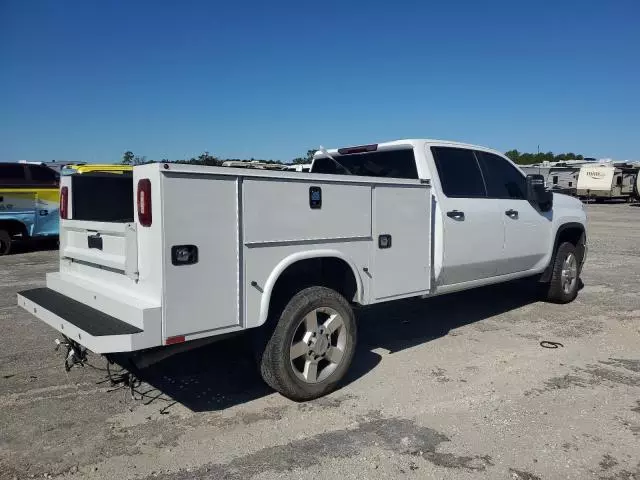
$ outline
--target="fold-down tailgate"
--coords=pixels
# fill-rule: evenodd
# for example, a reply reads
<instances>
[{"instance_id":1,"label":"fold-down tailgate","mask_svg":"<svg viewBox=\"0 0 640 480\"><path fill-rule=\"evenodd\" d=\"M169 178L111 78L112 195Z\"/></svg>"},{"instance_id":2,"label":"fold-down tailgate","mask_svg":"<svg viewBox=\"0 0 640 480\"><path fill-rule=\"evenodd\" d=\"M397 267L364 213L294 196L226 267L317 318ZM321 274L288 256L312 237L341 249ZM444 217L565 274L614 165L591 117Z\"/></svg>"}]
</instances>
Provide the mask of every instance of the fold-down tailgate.
<instances>
[{"instance_id":1,"label":"fold-down tailgate","mask_svg":"<svg viewBox=\"0 0 640 480\"><path fill-rule=\"evenodd\" d=\"M122 273L136 279L138 271L138 262L136 228L136 223L115 223L69 220L62 220L60 230L60 242L61 256L98 267L102 267Z\"/></svg>"}]
</instances>

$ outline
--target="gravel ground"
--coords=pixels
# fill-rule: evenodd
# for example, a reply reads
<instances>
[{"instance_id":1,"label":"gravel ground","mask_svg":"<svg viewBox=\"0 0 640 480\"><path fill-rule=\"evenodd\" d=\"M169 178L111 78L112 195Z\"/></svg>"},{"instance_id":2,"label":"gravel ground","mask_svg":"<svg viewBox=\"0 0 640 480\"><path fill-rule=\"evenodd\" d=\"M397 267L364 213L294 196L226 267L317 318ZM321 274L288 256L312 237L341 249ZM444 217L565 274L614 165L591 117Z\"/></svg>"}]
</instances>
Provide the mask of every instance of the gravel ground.
<instances>
[{"instance_id":1,"label":"gravel ground","mask_svg":"<svg viewBox=\"0 0 640 480\"><path fill-rule=\"evenodd\" d=\"M102 371L87 367L64 371L61 353L53 351L55 331L15 306L15 292L44 284L44 273L56 269L57 251L40 251L0 257L0 323L3 333L0 355L0 478L169 479L373 478L506 479L640 479L640 208L622 204L589 206L589 255L583 276L585 286L575 303L562 306L535 302L530 283L517 283L426 300L395 303L359 312L360 344L346 385L328 397L308 403L294 403L266 389L255 372L243 338L232 339L167 359L145 372L141 400L133 400L127 388L112 390ZM554 349L540 348L540 340L560 341L565 347ZM103 368L103 360L93 355L93 365Z\"/></svg>"}]
</instances>

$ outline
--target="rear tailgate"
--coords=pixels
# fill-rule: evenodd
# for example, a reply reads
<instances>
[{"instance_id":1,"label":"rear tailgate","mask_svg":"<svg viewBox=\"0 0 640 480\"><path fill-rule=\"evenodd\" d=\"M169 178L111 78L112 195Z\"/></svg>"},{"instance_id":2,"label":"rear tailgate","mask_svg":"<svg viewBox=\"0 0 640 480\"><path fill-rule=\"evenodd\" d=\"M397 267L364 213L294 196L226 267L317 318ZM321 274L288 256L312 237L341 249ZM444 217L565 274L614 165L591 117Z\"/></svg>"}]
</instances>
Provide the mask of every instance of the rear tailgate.
<instances>
[{"instance_id":1,"label":"rear tailgate","mask_svg":"<svg viewBox=\"0 0 640 480\"><path fill-rule=\"evenodd\" d=\"M124 274L134 280L138 278L138 256L136 223L113 223L70 220L62 220L60 227L60 251L61 257L84 263L90 266L107 269Z\"/></svg>"},{"instance_id":2,"label":"rear tailgate","mask_svg":"<svg viewBox=\"0 0 640 480\"><path fill-rule=\"evenodd\" d=\"M47 275L47 287L18 293L18 304L66 336L98 353L139 350L163 344L162 325L162 250L159 179L158 170L149 165L130 175L88 174L67 176L61 179L60 271ZM146 224L135 222L134 180L136 174L152 179L146 181L157 186L151 191L155 197L156 220ZM149 194L145 206L150 213L152 206Z\"/></svg>"}]
</instances>

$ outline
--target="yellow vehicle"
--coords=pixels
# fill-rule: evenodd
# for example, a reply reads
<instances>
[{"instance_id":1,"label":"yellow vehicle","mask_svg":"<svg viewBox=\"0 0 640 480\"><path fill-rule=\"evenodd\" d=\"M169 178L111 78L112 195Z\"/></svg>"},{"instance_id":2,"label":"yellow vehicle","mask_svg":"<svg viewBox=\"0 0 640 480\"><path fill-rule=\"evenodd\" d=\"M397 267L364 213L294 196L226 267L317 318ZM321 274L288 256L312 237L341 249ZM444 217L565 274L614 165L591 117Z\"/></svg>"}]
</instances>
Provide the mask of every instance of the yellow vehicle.
<instances>
[{"instance_id":1,"label":"yellow vehicle","mask_svg":"<svg viewBox=\"0 0 640 480\"><path fill-rule=\"evenodd\" d=\"M54 237L58 236L59 213L59 174L55 171L42 164L30 162L19 163L0 163L0 256L10 253L12 245L15 241L25 241L31 239Z\"/></svg>"},{"instance_id":2,"label":"yellow vehicle","mask_svg":"<svg viewBox=\"0 0 640 480\"><path fill-rule=\"evenodd\" d=\"M63 175L93 173L97 172L106 173L120 174L132 172L133 166L129 165L109 164L71 164L65 166L63 169Z\"/></svg>"}]
</instances>

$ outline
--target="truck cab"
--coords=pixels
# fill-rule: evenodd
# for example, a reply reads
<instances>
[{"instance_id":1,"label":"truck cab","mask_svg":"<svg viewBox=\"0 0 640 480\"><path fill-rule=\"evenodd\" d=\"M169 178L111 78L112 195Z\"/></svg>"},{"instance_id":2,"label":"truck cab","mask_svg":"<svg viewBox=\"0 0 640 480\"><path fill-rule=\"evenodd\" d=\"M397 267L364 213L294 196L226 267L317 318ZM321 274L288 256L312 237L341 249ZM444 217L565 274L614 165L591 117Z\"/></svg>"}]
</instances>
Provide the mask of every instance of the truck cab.
<instances>
[{"instance_id":1,"label":"truck cab","mask_svg":"<svg viewBox=\"0 0 640 480\"><path fill-rule=\"evenodd\" d=\"M58 211L59 181L59 174L43 164L21 162L23 163L0 163L0 256L10 253L13 242L46 237L54 237L58 235L59 216Z\"/></svg>"},{"instance_id":2,"label":"truck cab","mask_svg":"<svg viewBox=\"0 0 640 480\"><path fill-rule=\"evenodd\" d=\"M532 181L541 176L525 175L520 168L500 152L479 146L436 140L402 140L391 142L329 150L315 154L311 172L315 173L413 178L431 182L433 277L435 284L435 295L513 279L546 273L560 235L573 240L579 247L580 258L584 260L586 216L581 201L566 195L546 192L542 203L535 196L541 185L533 186Z\"/></svg>"}]
</instances>

